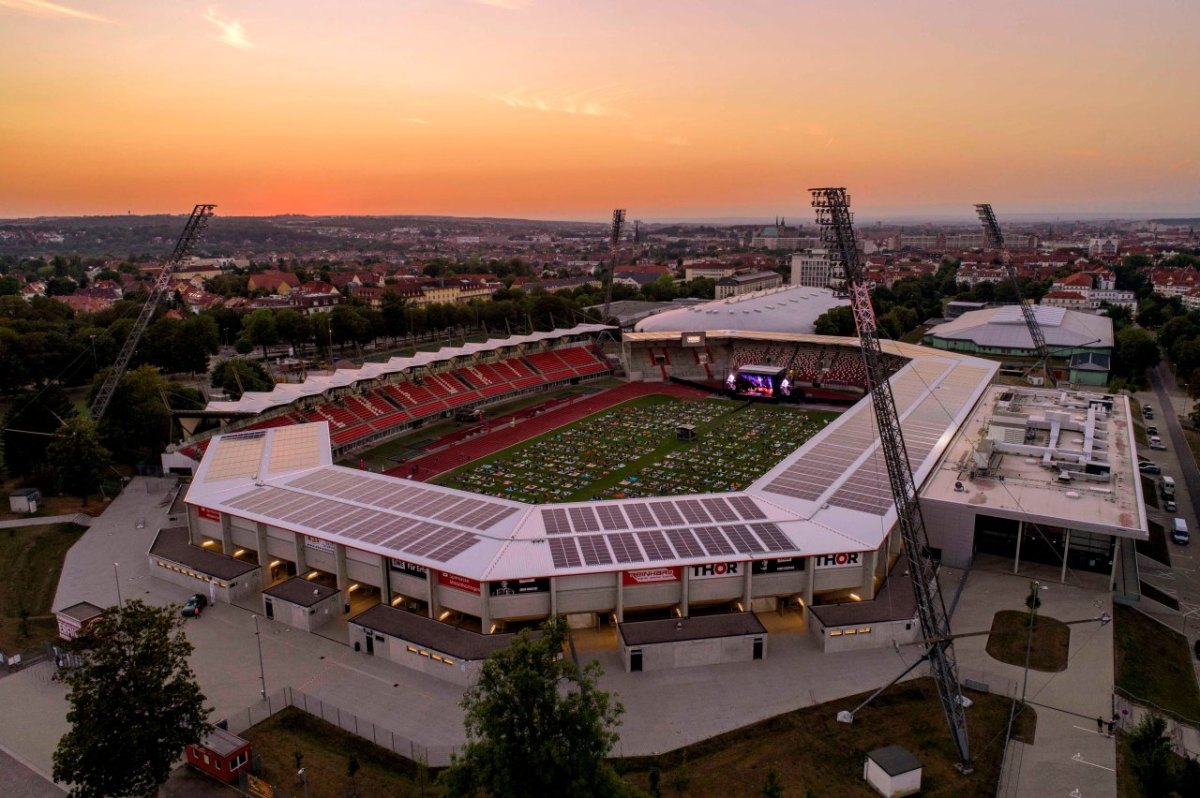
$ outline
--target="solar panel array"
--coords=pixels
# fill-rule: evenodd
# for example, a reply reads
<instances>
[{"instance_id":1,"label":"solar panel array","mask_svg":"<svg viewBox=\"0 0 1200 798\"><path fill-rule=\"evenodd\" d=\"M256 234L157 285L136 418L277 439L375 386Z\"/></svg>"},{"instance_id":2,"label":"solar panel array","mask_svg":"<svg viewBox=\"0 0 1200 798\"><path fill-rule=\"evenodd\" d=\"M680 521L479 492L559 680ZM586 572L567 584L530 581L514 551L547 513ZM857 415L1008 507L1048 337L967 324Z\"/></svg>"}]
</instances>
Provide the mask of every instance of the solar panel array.
<instances>
[{"instance_id":1,"label":"solar panel array","mask_svg":"<svg viewBox=\"0 0 1200 798\"><path fill-rule=\"evenodd\" d=\"M504 519L518 512L520 508L475 497L466 497L439 489L433 489L394 479L376 478L354 470L331 468L315 470L285 484L290 487L331 498L374 506L385 510L419 516L485 531Z\"/></svg>"},{"instance_id":2,"label":"solar panel array","mask_svg":"<svg viewBox=\"0 0 1200 798\"><path fill-rule=\"evenodd\" d=\"M870 403L860 403L843 423L773 478L763 489L768 492L809 501L818 501L843 474L851 474L828 500L836 506L882 515L894 505L885 466L876 446L877 437L872 409ZM985 373L984 369L919 359L890 382L897 409L902 417L903 432L912 467L918 468L947 430L953 418L963 407ZM944 379L930 391L929 386L944 375ZM855 467L866 451L872 452Z\"/></svg>"},{"instance_id":3,"label":"solar panel array","mask_svg":"<svg viewBox=\"0 0 1200 798\"><path fill-rule=\"evenodd\" d=\"M258 487L227 502L228 507L285 524L300 524L325 531L362 544L374 545L444 563L469 549L481 540L478 535L416 518L403 517L384 511L351 506L336 500L274 487Z\"/></svg>"},{"instance_id":4,"label":"solar panel array","mask_svg":"<svg viewBox=\"0 0 1200 798\"><path fill-rule=\"evenodd\" d=\"M641 503L611 503L566 507L548 507L539 509L546 534L550 536L633 529L674 527L689 524L704 524L765 519L766 515L750 497L739 495L711 497L701 499L657 500Z\"/></svg>"},{"instance_id":5,"label":"solar panel array","mask_svg":"<svg viewBox=\"0 0 1200 798\"><path fill-rule=\"evenodd\" d=\"M695 528L679 527L622 532L556 536L547 538L553 566L557 570L573 568L617 565L622 566L668 561L675 559L716 558L734 555L756 555L794 551L794 545L775 523L760 522Z\"/></svg>"}]
</instances>

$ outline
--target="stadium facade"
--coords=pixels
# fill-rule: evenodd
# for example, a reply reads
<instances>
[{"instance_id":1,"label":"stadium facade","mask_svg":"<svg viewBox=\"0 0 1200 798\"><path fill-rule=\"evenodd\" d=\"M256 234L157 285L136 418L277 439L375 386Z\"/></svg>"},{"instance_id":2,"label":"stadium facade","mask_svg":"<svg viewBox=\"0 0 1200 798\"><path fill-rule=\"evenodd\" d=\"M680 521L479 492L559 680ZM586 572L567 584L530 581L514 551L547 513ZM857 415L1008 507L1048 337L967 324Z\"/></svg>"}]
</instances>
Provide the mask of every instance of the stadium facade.
<instances>
[{"instance_id":1,"label":"stadium facade","mask_svg":"<svg viewBox=\"0 0 1200 798\"><path fill-rule=\"evenodd\" d=\"M825 648L869 647L916 633L904 601L871 602L881 590L912 593L903 583L899 536L893 532L895 514L855 339L721 328L626 333L621 342L621 366L630 380L674 380L717 386L741 364L776 364L788 371L798 398L842 401L848 409L741 492L534 506L334 465L339 432L402 411L405 429L421 421L427 400L410 389L445 384L451 374L473 400L452 407L443 395L437 414L610 373L592 343L606 328L592 325L521 340L507 339L365 367L280 394L248 395L226 410L258 412L189 451L201 458L186 496L190 548L256 564L256 590L305 579L334 588L340 599L322 604L324 614L352 611L350 639L359 649L459 680L512 629L557 614L585 627L675 615L702 630L710 617L795 606L813 612L809 627ZM996 363L968 355L885 341L895 367L891 382L933 547L948 566L968 566L978 550L1013 557L1013 564L1056 558L1119 578L1120 543L1148 537L1135 456L1131 409L1125 397L998 387ZM676 664L762 655L762 637L742 630L723 646L700 646L668 629L661 643L678 648ZM316 608L266 596L267 612L306 628ZM198 567L196 562L156 563L226 589L231 586ZM352 400L372 406L380 396L391 396L391 407L361 408L355 422L333 417ZM627 668L639 668L649 649L622 646ZM451 615L477 634L439 623ZM275 589L276 596L304 597L307 591ZM872 612L871 605L887 603L889 612Z\"/></svg>"}]
</instances>

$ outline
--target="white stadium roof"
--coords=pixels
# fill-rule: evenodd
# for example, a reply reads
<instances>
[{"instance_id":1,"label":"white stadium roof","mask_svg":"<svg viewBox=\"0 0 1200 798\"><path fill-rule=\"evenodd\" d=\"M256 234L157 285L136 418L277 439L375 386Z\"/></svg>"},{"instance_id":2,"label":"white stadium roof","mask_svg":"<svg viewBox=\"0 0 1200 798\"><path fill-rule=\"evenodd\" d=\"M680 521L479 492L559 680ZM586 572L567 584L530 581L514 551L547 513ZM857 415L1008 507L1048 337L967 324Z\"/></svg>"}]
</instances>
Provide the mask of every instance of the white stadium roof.
<instances>
[{"instance_id":1,"label":"white stadium roof","mask_svg":"<svg viewBox=\"0 0 1200 798\"><path fill-rule=\"evenodd\" d=\"M928 337L946 340L968 340L980 347L1014 349L1033 349L1033 343L1020 308L1016 304L968 312L928 331ZM1051 348L1078 347L1110 348L1114 345L1112 321L1109 317L1041 305L1032 308L1047 344Z\"/></svg>"},{"instance_id":2,"label":"white stadium roof","mask_svg":"<svg viewBox=\"0 0 1200 798\"><path fill-rule=\"evenodd\" d=\"M383 363L366 363L356 368L340 369L330 374L310 376L301 383L281 383L269 392L246 392L237 401L215 401L207 403L206 410L236 413L259 413L275 407L285 406L301 398L320 395L331 389L346 387L362 381L376 379L416 367L445 362L455 358L546 341L615 329L609 325L597 324L582 324L572 328L492 339L479 343L470 343L457 347L444 347L435 352L418 352L411 356L393 357Z\"/></svg>"},{"instance_id":3,"label":"white stadium roof","mask_svg":"<svg viewBox=\"0 0 1200 798\"><path fill-rule=\"evenodd\" d=\"M632 568L831 554L878 549L896 518L878 443L870 401L863 399L742 492L535 506L332 465L328 427L324 422L217 436L207 450L185 499L190 504L481 581L604 572ZM915 477L919 484L932 469L997 372L998 363L916 347L904 347L913 359L891 378Z\"/></svg>"},{"instance_id":4,"label":"white stadium roof","mask_svg":"<svg viewBox=\"0 0 1200 798\"><path fill-rule=\"evenodd\" d=\"M688 332L706 330L750 331L772 333L812 333L816 319L831 308L849 304L848 299L836 297L830 289L789 286L764 291L754 292L670 310L652 316L639 322L634 329L638 332Z\"/></svg>"}]
</instances>

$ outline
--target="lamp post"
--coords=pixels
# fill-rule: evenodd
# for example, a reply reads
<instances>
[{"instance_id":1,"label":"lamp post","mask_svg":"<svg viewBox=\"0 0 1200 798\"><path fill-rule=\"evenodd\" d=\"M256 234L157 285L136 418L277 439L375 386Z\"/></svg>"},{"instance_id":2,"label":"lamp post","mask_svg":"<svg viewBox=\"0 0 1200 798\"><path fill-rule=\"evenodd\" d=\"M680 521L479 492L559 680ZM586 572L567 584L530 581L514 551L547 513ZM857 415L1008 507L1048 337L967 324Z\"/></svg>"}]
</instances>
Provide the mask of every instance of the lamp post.
<instances>
[{"instance_id":1,"label":"lamp post","mask_svg":"<svg viewBox=\"0 0 1200 798\"><path fill-rule=\"evenodd\" d=\"M114 577L118 602L118 609L123 611L123 600L121 594L118 567L119 563L115 562L113 563Z\"/></svg>"},{"instance_id":2,"label":"lamp post","mask_svg":"<svg viewBox=\"0 0 1200 798\"><path fill-rule=\"evenodd\" d=\"M255 634L257 643L260 668L260 695L262 700L266 702L265 677L265 670L263 662L263 657L261 641L261 635L259 630L258 615L254 613L253 617L255 628Z\"/></svg>"}]
</instances>

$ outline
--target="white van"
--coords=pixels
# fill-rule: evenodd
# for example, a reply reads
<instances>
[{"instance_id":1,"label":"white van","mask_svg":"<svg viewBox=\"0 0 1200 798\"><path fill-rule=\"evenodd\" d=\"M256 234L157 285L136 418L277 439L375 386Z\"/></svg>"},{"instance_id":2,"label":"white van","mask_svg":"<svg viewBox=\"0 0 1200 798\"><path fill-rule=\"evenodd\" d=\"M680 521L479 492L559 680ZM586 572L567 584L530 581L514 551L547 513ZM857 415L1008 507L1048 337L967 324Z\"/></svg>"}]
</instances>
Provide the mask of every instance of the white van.
<instances>
[{"instance_id":1,"label":"white van","mask_svg":"<svg viewBox=\"0 0 1200 798\"><path fill-rule=\"evenodd\" d=\"M1176 544L1183 545L1187 545L1190 539L1188 528L1185 520L1181 518L1175 518L1172 533L1172 539Z\"/></svg>"},{"instance_id":2,"label":"white van","mask_svg":"<svg viewBox=\"0 0 1200 798\"><path fill-rule=\"evenodd\" d=\"M1149 448L1159 450L1164 450L1167 448L1160 436L1149 436Z\"/></svg>"},{"instance_id":3,"label":"white van","mask_svg":"<svg viewBox=\"0 0 1200 798\"><path fill-rule=\"evenodd\" d=\"M1175 483L1173 478L1169 476L1163 476L1161 479L1161 490L1164 498L1174 498L1175 494Z\"/></svg>"}]
</instances>

